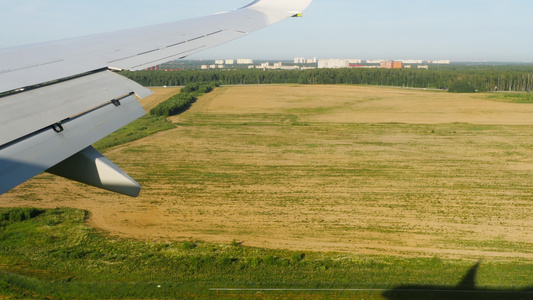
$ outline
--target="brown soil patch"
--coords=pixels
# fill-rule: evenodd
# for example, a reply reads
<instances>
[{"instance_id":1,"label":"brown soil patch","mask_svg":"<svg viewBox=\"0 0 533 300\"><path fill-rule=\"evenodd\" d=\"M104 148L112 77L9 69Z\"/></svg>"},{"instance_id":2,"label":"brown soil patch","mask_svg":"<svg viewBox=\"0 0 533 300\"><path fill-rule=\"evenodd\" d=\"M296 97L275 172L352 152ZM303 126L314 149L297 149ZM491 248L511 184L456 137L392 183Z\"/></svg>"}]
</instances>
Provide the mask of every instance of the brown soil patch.
<instances>
[{"instance_id":1,"label":"brown soil patch","mask_svg":"<svg viewBox=\"0 0 533 300\"><path fill-rule=\"evenodd\" d=\"M109 150L106 155L143 184L143 190L139 198L131 198L102 191L50 175L43 174L0 197L1 206L74 207L91 211L90 224L120 236L150 240L197 240L227 244L235 239L251 246L312 251L340 251L366 254L511 259L533 259L533 211L530 198L533 193L533 120L527 120L523 115L533 113L533 105L509 104L490 101L483 95L452 95L436 92L349 86L246 86L220 88L199 100L190 110L173 119L187 125Z\"/></svg>"}]
</instances>

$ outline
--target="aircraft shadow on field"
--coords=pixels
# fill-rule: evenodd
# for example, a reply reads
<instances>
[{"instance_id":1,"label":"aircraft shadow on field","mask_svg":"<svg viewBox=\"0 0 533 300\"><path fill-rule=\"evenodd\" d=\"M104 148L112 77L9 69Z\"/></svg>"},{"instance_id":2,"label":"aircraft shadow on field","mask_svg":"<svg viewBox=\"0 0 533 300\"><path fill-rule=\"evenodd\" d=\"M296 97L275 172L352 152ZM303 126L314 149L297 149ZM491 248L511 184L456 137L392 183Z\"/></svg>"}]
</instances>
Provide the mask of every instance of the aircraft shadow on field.
<instances>
[{"instance_id":1,"label":"aircraft shadow on field","mask_svg":"<svg viewBox=\"0 0 533 300\"><path fill-rule=\"evenodd\" d=\"M516 290L490 289L476 288L475 283L476 276L480 265L479 261L477 264L472 267L458 285L452 287L448 286L426 285L403 285L387 291L382 294L387 300L449 300L447 299L470 300L533 300L533 287Z\"/></svg>"}]
</instances>

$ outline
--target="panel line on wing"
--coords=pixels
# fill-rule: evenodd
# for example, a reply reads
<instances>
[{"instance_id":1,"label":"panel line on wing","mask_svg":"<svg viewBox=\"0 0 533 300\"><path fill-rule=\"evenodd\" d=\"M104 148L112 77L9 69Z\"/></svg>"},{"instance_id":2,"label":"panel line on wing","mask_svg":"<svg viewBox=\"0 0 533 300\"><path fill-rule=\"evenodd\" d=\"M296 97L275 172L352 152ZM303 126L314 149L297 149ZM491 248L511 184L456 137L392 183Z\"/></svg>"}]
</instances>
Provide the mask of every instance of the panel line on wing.
<instances>
[{"instance_id":1,"label":"panel line on wing","mask_svg":"<svg viewBox=\"0 0 533 300\"><path fill-rule=\"evenodd\" d=\"M143 52L136 55L137 56L138 56L154 52L160 50L159 48L157 49L155 49Z\"/></svg>"},{"instance_id":2,"label":"panel line on wing","mask_svg":"<svg viewBox=\"0 0 533 300\"><path fill-rule=\"evenodd\" d=\"M153 61L145 62L142 64L134 66L131 68L134 69L143 66L152 64L156 64L161 61L169 60L173 58L187 53L201 49L207 46L203 45L202 46L191 49L188 50L183 52L174 54L170 56L164 57L158 59Z\"/></svg>"},{"instance_id":3,"label":"panel line on wing","mask_svg":"<svg viewBox=\"0 0 533 300\"><path fill-rule=\"evenodd\" d=\"M64 59L61 59L53 61L32 65L27 66L13 69L7 69L0 71L0 74L24 70L38 67L56 63L64 61Z\"/></svg>"},{"instance_id":4,"label":"panel line on wing","mask_svg":"<svg viewBox=\"0 0 533 300\"><path fill-rule=\"evenodd\" d=\"M187 40L187 42L190 42L201 39L206 37L206 35L202 35L204 36L201 36Z\"/></svg>"},{"instance_id":5,"label":"panel line on wing","mask_svg":"<svg viewBox=\"0 0 533 300\"><path fill-rule=\"evenodd\" d=\"M165 48L170 48L176 46L186 43L186 41L181 41L183 42L176 43L168 46Z\"/></svg>"}]
</instances>

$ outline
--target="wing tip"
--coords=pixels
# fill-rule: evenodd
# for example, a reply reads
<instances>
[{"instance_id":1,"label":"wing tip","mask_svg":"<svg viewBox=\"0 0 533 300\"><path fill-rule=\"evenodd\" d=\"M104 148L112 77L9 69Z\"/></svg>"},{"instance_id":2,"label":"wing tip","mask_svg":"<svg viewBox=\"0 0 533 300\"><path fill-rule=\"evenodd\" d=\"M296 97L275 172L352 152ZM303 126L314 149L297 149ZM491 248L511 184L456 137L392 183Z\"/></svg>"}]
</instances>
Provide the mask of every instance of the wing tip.
<instances>
[{"instance_id":1,"label":"wing tip","mask_svg":"<svg viewBox=\"0 0 533 300\"><path fill-rule=\"evenodd\" d=\"M291 1L283 0L257 0L249 4L242 8L258 10L261 11L270 11L272 10L281 11L289 14L289 16L297 16L295 15L301 16L301 13L311 4L312 0L295 0Z\"/></svg>"}]
</instances>

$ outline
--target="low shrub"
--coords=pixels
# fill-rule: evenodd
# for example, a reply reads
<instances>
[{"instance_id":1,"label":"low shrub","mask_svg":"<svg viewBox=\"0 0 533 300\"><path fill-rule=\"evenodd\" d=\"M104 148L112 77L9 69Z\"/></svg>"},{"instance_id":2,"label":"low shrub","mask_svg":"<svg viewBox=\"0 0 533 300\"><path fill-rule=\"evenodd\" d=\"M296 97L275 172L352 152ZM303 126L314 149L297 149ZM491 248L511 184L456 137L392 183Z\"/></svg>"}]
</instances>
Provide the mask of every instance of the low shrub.
<instances>
[{"instance_id":1,"label":"low shrub","mask_svg":"<svg viewBox=\"0 0 533 300\"><path fill-rule=\"evenodd\" d=\"M472 84L464 80L458 80L460 81L456 81L449 85L448 92L455 93L475 93L476 91L476 87Z\"/></svg>"},{"instance_id":2,"label":"low shrub","mask_svg":"<svg viewBox=\"0 0 533 300\"><path fill-rule=\"evenodd\" d=\"M193 83L187 85L176 95L161 103L154 108L150 110L150 115L155 116L166 117L176 115L185 111L195 102L200 95L211 92L215 87L220 85L216 83Z\"/></svg>"}]
</instances>

